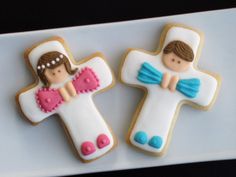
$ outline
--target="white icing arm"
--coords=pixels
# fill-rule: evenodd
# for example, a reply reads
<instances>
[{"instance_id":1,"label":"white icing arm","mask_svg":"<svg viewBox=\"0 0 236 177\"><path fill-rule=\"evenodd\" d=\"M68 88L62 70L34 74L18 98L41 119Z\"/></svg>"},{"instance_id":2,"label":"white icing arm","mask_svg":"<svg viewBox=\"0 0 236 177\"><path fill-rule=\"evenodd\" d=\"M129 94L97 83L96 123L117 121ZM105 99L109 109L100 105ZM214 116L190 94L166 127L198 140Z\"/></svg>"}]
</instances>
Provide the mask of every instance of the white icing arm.
<instances>
[{"instance_id":1,"label":"white icing arm","mask_svg":"<svg viewBox=\"0 0 236 177\"><path fill-rule=\"evenodd\" d=\"M33 123L39 123L41 121L54 113L54 111L49 113L42 112L38 105L35 98L35 94L37 91L39 87L35 87L35 88L29 90L25 92L20 93L19 98L19 104L23 113L26 117L28 119Z\"/></svg>"}]
</instances>

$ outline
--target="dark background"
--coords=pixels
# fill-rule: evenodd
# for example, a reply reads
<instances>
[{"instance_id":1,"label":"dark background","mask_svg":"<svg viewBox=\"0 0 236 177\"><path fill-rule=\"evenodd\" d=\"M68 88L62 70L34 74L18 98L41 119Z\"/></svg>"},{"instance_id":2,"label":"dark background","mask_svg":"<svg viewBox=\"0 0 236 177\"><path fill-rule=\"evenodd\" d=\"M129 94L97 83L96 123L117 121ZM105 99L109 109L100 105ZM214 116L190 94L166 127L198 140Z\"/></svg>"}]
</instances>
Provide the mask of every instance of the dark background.
<instances>
[{"instance_id":1,"label":"dark background","mask_svg":"<svg viewBox=\"0 0 236 177\"><path fill-rule=\"evenodd\" d=\"M22 3L22 1L17 1L5 0L3 4L0 4L0 33L4 33L35 30L52 28L74 26L101 23L136 19L162 16L186 13L220 9L236 7L236 0L232 1L222 0L188 0L184 1L180 0L157 0L153 1L145 0L140 0L132 1L128 0L124 1L118 0L78 0L74 1L66 0L58 0L56 1L48 0L44 2L41 0L35 0L27 1L30 3Z\"/></svg>"},{"instance_id":2,"label":"dark background","mask_svg":"<svg viewBox=\"0 0 236 177\"><path fill-rule=\"evenodd\" d=\"M163 0L149 1L145 0L127 1L129 0L123 1L118 0L116 1L89 0L65 1L47 1L45 2L37 0L35 1L29 1L29 3L22 4L22 1L18 2L10 1L1 5L0 6L0 33L5 33L35 30L62 27L83 25L99 23L119 21L153 17L195 12L220 9L231 8L236 7L236 0L232 1L202 0L183 1L177 0ZM154 176L163 177L176 176L181 177L185 176L189 177L194 176L194 177L211 176L217 177L236 176L236 160L227 160L223 161L206 162L178 165L132 170L129 170L81 175L87 177L103 177L120 176L139 177ZM232 20L236 20L236 17L232 17Z\"/></svg>"}]
</instances>

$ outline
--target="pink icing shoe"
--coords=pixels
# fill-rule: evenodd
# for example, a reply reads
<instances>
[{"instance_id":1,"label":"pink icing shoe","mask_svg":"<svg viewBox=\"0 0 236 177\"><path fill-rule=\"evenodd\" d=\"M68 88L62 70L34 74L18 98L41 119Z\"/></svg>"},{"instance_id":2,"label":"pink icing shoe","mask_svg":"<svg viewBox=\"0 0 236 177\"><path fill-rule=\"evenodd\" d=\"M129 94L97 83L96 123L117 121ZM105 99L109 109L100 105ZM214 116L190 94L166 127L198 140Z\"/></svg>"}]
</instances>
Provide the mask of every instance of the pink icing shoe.
<instances>
[{"instance_id":1,"label":"pink icing shoe","mask_svg":"<svg viewBox=\"0 0 236 177\"><path fill-rule=\"evenodd\" d=\"M106 146L110 144L110 141L107 135L103 134L100 134L97 139L97 145L99 149L104 148Z\"/></svg>"},{"instance_id":2,"label":"pink icing shoe","mask_svg":"<svg viewBox=\"0 0 236 177\"><path fill-rule=\"evenodd\" d=\"M83 143L82 142L81 149L82 154L86 156L87 155L91 154L96 151L95 147L93 143L89 141L87 141Z\"/></svg>"}]
</instances>

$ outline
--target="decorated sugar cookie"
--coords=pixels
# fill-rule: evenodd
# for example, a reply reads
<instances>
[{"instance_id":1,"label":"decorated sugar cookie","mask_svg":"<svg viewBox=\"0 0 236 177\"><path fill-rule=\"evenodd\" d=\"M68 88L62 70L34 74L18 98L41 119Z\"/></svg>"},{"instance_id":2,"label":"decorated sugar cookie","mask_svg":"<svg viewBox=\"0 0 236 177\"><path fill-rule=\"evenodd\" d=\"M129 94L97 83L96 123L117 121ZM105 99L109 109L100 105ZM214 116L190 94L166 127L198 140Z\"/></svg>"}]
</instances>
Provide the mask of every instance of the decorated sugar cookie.
<instances>
[{"instance_id":1,"label":"decorated sugar cookie","mask_svg":"<svg viewBox=\"0 0 236 177\"><path fill-rule=\"evenodd\" d=\"M100 53L96 53L79 63L75 63L71 53L63 40L59 37L55 37L38 44L29 49L25 53L26 60L36 77L36 82L33 84L21 90L17 95L17 102L19 105L23 114L31 123L36 124L54 114L59 115L67 132L70 137L77 152L82 161L87 162L98 158L108 152L114 147L115 143L112 133L110 129L97 109L92 99L93 94L108 88L115 84L112 72Z\"/></svg>"},{"instance_id":2,"label":"decorated sugar cookie","mask_svg":"<svg viewBox=\"0 0 236 177\"><path fill-rule=\"evenodd\" d=\"M160 155L166 148L172 132L179 109L184 104L189 104L200 109L208 109L214 102L220 84L220 80L218 76L214 74L204 72L198 69L196 65L203 39L201 33L187 27L179 25L167 25L162 33L159 50L153 53L142 50L134 49L129 50L122 64L121 73L121 80L125 83L144 89L146 93L146 96L137 110L130 129L128 137L129 142L136 147L145 151Z\"/></svg>"}]
</instances>

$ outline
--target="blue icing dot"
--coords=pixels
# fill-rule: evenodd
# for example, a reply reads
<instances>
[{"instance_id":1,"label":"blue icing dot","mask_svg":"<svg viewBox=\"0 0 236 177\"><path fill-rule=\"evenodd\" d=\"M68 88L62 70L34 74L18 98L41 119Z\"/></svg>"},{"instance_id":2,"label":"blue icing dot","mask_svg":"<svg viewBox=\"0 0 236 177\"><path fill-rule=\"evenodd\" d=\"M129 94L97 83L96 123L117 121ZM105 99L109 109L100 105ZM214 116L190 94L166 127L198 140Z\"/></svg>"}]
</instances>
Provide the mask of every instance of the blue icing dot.
<instances>
[{"instance_id":1,"label":"blue icing dot","mask_svg":"<svg viewBox=\"0 0 236 177\"><path fill-rule=\"evenodd\" d=\"M150 144L148 145L154 148L158 148L157 149L161 148L163 141L161 137L159 136L154 136L149 140L148 144Z\"/></svg>"},{"instance_id":2,"label":"blue icing dot","mask_svg":"<svg viewBox=\"0 0 236 177\"><path fill-rule=\"evenodd\" d=\"M136 133L134 137L134 140L138 143L143 144L147 143L148 140L147 135L145 132L141 131L140 131Z\"/></svg>"}]
</instances>

